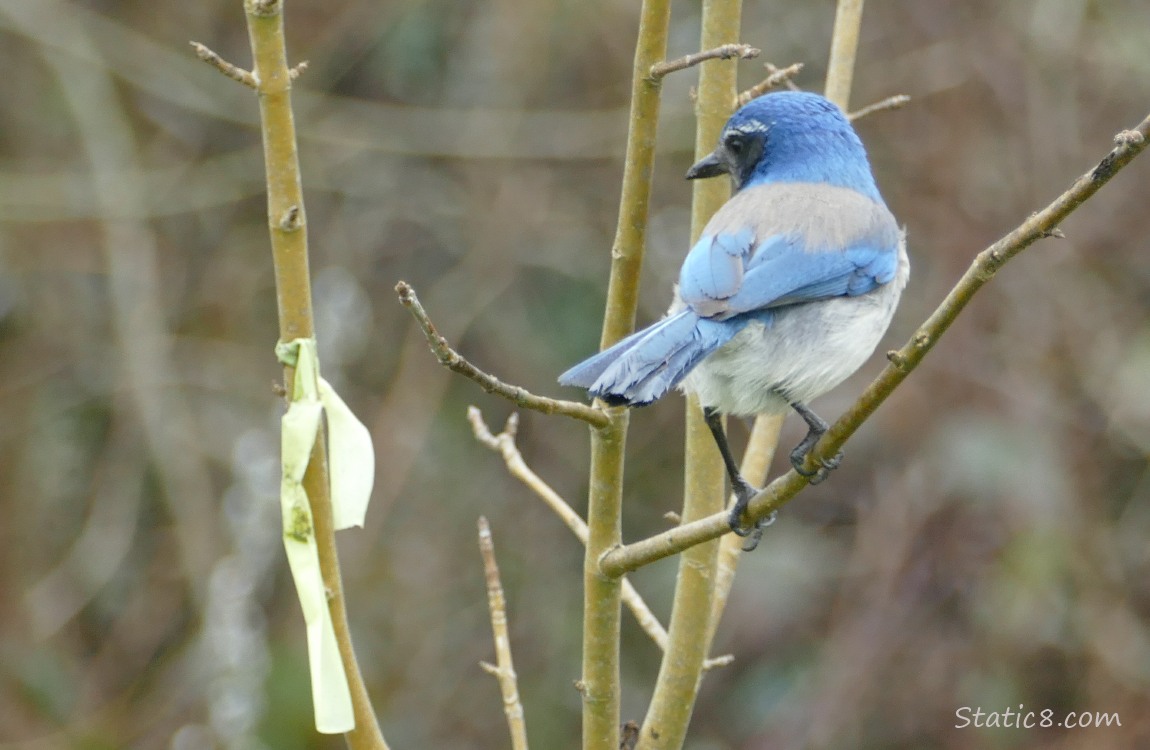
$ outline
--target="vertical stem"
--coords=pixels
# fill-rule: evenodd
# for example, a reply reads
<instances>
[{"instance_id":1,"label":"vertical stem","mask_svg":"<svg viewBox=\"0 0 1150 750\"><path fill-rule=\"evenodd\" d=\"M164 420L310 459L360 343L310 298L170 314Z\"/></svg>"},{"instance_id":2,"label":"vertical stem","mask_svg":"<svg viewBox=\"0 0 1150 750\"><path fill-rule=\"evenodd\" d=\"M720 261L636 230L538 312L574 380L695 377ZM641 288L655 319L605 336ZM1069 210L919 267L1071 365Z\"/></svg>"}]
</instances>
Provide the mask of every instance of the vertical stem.
<instances>
[{"instance_id":1,"label":"vertical stem","mask_svg":"<svg viewBox=\"0 0 1150 750\"><path fill-rule=\"evenodd\" d=\"M636 750L675 750L682 747L700 683L708 647L706 634L709 626L718 540L713 540L692 547L681 554L668 635L668 640L649 709L640 732ZM687 523L722 509L724 470L696 398L692 396L687 399L686 449L698 457L686 462L684 482L685 494L683 520Z\"/></svg>"},{"instance_id":2,"label":"vertical stem","mask_svg":"<svg viewBox=\"0 0 1150 750\"><path fill-rule=\"evenodd\" d=\"M863 8L863 0L839 0L833 35L831 56L826 84L827 96L845 111L849 101ZM741 474L753 484L759 485L764 481L775 452L784 417L775 415L762 415L756 419L741 467ZM706 640L708 653L727 601L741 553L742 540L734 535L725 535L720 541L710 619Z\"/></svg>"},{"instance_id":3,"label":"vertical stem","mask_svg":"<svg viewBox=\"0 0 1150 750\"><path fill-rule=\"evenodd\" d=\"M528 745L523 707L520 698L511 650L505 597L495 554L493 539L488 521L483 515L478 518L478 534L480 551L483 560L495 649L497 656L497 665L482 663L483 667L497 678L502 696L511 739L512 750L528 750Z\"/></svg>"},{"instance_id":4,"label":"vertical stem","mask_svg":"<svg viewBox=\"0 0 1150 750\"><path fill-rule=\"evenodd\" d=\"M281 0L245 0L244 4L253 58L261 119L268 193L268 209L281 341L314 336L305 215L291 100L291 84L284 40L282 4ZM325 440L323 434L317 439L303 484L309 498L323 579L329 594L329 607L341 656L349 682L357 727L346 735L348 745L355 750L387 748L376 719L352 647L336 547L331 506ZM294 373L285 367L285 383L291 384Z\"/></svg>"},{"instance_id":5,"label":"vertical stem","mask_svg":"<svg viewBox=\"0 0 1150 750\"><path fill-rule=\"evenodd\" d=\"M583 665L581 685L583 700L583 747L587 750L617 750L620 717L619 656L621 579L606 576L599 570L598 559L621 542L622 485L628 413L623 409L612 410L612 424L592 432L590 492L587 511L588 533L584 570ZM643 0L633 70L631 110L617 229L612 249L612 260L601 346L609 346L634 329L639 276L644 251L661 86L650 74L651 67L665 58L670 8L669 0Z\"/></svg>"},{"instance_id":6,"label":"vertical stem","mask_svg":"<svg viewBox=\"0 0 1150 750\"><path fill-rule=\"evenodd\" d=\"M661 90L661 80L650 76L651 67L665 58L670 9L669 0L644 0L642 7L634 64L631 106L618 223L612 249L612 260L601 346L606 349L633 330L638 297L639 278L645 246Z\"/></svg>"},{"instance_id":7,"label":"vertical stem","mask_svg":"<svg viewBox=\"0 0 1150 750\"><path fill-rule=\"evenodd\" d=\"M739 471L747 481L756 486L762 486L774 456L784 415L763 414L756 418ZM714 592L707 638L708 652L727 602L742 550L744 539L733 534L727 534L721 537L716 570Z\"/></svg>"},{"instance_id":8,"label":"vertical stem","mask_svg":"<svg viewBox=\"0 0 1150 750\"><path fill-rule=\"evenodd\" d=\"M707 650L719 541L715 540L692 547L681 555L667 644L650 705L635 750L675 750L683 745L701 678ZM721 511L724 505L724 469L710 431L705 424L699 402L692 396L687 403L683 523L689 522ZM736 95L737 61L708 61L701 66L697 110L696 158L713 150ZM742 0L704 0L700 49L707 49L738 41ZM726 180L705 180L695 183L693 194L691 242L697 241L707 220L729 199L730 187Z\"/></svg>"},{"instance_id":9,"label":"vertical stem","mask_svg":"<svg viewBox=\"0 0 1150 750\"><path fill-rule=\"evenodd\" d=\"M593 432L591 456L591 485L588 510L588 536L584 568L583 664L580 688L583 700L583 747L587 750L613 750L617 747L620 718L620 676L619 671L621 578L608 577L599 570L598 559L602 554L619 544L621 539L621 507L625 440L628 418L626 410L612 410L612 423L607 427Z\"/></svg>"},{"instance_id":10,"label":"vertical stem","mask_svg":"<svg viewBox=\"0 0 1150 750\"><path fill-rule=\"evenodd\" d=\"M847 111L853 79L853 74L859 38L864 0L839 0L836 13L825 90L825 96L840 107L843 111Z\"/></svg>"}]
</instances>

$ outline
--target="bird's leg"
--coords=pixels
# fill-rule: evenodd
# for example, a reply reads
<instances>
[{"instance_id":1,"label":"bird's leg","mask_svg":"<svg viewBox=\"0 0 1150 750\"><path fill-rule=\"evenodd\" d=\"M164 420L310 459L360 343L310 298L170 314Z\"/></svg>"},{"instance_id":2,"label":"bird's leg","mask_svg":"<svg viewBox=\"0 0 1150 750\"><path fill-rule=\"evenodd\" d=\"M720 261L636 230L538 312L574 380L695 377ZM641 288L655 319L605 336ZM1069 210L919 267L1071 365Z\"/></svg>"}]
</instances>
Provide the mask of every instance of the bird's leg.
<instances>
[{"instance_id":1,"label":"bird's leg","mask_svg":"<svg viewBox=\"0 0 1150 750\"><path fill-rule=\"evenodd\" d=\"M803 468L806 458L814 446L828 429L829 425L805 405L797 401L790 404L793 408L804 420L808 426L808 433L790 454L790 460L796 472L810 480L810 484L816 484L824 480L830 471L837 468L841 461L844 454L840 451L832 458L819 460L819 468L809 472Z\"/></svg>"},{"instance_id":2,"label":"bird's leg","mask_svg":"<svg viewBox=\"0 0 1150 750\"><path fill-rule=\"evenodd\" d=\"M731 451L722 424L721 415L712 407L704 407L704 419L714 438L723 460L736 500L730 512L728 522L733 532L742 537L751 537L747 544L743 547L744 551L751 551L756 548L761 537L763 528L771 524L775 519L774 513L750 526L743 526L742 518L751 498L759 491L742 477Z\"/></svg>"}]
</instances>

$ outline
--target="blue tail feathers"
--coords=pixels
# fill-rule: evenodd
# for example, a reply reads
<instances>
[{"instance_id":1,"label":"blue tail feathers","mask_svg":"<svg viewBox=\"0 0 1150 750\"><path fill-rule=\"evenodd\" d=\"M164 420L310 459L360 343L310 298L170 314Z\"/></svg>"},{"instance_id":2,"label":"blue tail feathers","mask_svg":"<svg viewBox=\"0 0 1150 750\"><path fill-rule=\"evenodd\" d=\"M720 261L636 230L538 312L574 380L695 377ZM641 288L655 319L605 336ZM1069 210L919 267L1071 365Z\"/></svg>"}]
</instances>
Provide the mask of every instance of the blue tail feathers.
<instances>
[{"instance_id":1,"label":"blue tail feathers","mask_svg":"<svg viewBox=\"0 0 1150 750\"><path fill-rule=\"evenodd\" d=\"M593 396L613 404L637 406L648 404L660 398L677 385L704 358L727 342L743 327L738 320L714 321L700 318L690 310L683 310L623 339L611 347L574 366L559 377L560 384L585 388Z\"/></svg>"}]
</instances>

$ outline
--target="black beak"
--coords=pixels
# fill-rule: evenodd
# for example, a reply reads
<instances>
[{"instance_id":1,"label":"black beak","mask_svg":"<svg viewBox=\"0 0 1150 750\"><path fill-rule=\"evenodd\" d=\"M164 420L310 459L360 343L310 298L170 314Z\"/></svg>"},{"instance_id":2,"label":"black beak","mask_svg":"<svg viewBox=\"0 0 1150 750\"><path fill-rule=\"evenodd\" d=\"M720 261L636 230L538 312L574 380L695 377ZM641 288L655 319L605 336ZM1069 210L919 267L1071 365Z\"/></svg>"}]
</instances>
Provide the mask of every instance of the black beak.
<instances>
[{"instance_id":1,"label":"black beak","mask_svg":"<svg viewBox=\"0 0 1150 750\"><path fill-rule=\"evenodd\" d=\"M719 157L716 152L712 152L692 166L686 173L685 178L689 180L695 179L716 177L720 175L729 173L729 169Z\"/></svg>"}]
</instances>

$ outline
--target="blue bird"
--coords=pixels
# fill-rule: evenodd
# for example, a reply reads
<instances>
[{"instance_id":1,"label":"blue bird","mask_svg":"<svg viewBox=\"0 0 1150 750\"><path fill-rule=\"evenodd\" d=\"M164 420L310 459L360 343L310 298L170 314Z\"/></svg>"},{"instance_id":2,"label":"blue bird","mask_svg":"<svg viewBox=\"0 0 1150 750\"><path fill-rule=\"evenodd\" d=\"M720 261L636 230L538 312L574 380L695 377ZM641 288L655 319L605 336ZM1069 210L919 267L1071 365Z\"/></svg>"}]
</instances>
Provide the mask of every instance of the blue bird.
<instances>
[{"instance_id":1,"label":"blue bird","mask_svg":"<svg viewBox=\"0 0 1150 750\"><path fill-rule=\"evenodd\" d=\"M684 260L668 316L568 370L559 379L560 384L581 387L610 405L646 406L674 388L696 394L723 458L736 500L729 517L730 528L742 537L754 532L751 548L770 519L744 526L743 515L755 489L741 476L722 429L721 415L783 414L792 407L806 422L809 432L789 455L795 470L817 483L839 464L841 454L824 462L814 471L804 470L806 456L829 426L806 405L854 373L872 353L889 324L909 274L904 235L880 195L860 139L841 110L822 95L789 91L766 94L742 106L726 123L716 149L687 170L687 180L730 175L735 194L712 218Z\"/></svg>"}]
</instances>

